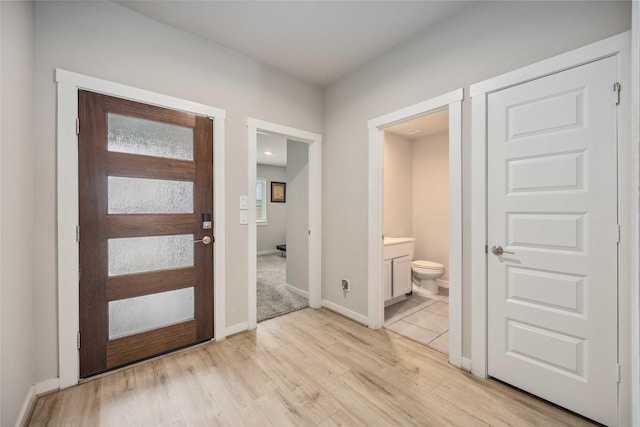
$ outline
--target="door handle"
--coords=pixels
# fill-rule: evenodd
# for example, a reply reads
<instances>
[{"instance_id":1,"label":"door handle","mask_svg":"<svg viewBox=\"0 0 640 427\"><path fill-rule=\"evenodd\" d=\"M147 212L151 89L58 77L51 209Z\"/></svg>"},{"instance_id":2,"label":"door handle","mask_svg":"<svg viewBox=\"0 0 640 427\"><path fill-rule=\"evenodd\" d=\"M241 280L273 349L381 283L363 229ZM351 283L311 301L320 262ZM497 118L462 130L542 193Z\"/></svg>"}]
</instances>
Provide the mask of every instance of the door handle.
<instances>
[{"instance_id":1,"label":"door handle","mask_svg":"<svg viewBox=\"0 0 640 427\"><path fill-rule=\"evenodd\" d=\"M507 254L515 254L515 252L507 251L505 251L500 245L494 246L496 245L492 246L491 250L493 254L499 256L506 253Z\"/></svg>"},{"instance_id":2,"label":"door handle","mask_svg":"<svg viewBox=\"0 0 640 427\"><path fill-rule=\"evenodd\" d=\"M212 237L208 236L204 236L203 238L198 240L194 240L194 243L202 243L206 245L210 244L213 240Z\"/></svg>"}]
</instances>

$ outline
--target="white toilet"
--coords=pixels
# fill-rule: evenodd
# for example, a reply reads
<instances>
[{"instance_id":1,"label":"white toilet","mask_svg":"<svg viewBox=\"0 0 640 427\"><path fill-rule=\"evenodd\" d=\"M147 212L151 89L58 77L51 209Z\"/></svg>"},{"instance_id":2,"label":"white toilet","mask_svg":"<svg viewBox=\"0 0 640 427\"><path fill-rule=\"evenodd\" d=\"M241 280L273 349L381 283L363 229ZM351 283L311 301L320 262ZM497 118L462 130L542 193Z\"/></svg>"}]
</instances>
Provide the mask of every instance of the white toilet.
<instances>
[{"instance_id":1,"label":"white toilet","mask_svg":"<svg viewBox=\"0 0 640 427\"><path fill-rule=\"evenodd\" d=\"M413 283L434 294L439 294L439 289L436 280L444 274L446 268L442 264L435 262L423 260L416 260L411 262Z\"/></svg>"}]
</instances>

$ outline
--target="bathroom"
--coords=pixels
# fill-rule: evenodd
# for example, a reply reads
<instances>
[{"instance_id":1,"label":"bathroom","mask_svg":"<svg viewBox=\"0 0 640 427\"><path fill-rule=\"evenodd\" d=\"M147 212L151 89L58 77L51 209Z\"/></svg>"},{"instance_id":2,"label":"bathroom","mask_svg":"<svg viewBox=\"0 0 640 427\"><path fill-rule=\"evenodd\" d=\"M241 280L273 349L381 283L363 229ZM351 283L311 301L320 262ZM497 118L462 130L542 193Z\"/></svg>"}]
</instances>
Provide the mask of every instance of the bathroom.
<instances>
[{"instance_id":1,"label":"bathroom","mask_svg":"<svg viewBox=\"0 0 640 427\"><path fill-rule=\"evenodd\" d=\"M384 203L385 271L388 287L385 300L385 328L446 354L449 348L449 300L448 295L449 231L449 114L446 110L395 125L386 129L384 135Z\"/></svg>"}]
</instances>

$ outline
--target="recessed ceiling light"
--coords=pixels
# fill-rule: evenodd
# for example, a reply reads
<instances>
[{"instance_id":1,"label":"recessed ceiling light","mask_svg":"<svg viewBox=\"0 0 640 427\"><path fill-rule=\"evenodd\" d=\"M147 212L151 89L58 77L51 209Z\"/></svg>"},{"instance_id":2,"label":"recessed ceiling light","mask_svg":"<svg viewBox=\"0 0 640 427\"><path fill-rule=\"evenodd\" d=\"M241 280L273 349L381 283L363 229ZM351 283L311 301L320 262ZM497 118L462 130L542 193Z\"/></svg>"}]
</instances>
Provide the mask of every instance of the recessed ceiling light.
<instances>
[{"instance_id":1,"label":"recessed ceiling light","mask_svg":"<svg viewBox=\"0 0 640 427\"><path fill-rule=\"evenodd\" d=\"M270 151L265 151L264 154L268 156L271 156L273 153Z\"/></svg>"},{"instance_id":2,"label":"recessed ceiling light","mask_svg":"<svg viewBox=\"0 0 640 427\"><path fill-rule=\"evenodd\" d=\"M413 135L421 133L421 130L412 128L414 129L408 129L404 131L404 134L407 135Z\"/></svg>"}]
</instances>

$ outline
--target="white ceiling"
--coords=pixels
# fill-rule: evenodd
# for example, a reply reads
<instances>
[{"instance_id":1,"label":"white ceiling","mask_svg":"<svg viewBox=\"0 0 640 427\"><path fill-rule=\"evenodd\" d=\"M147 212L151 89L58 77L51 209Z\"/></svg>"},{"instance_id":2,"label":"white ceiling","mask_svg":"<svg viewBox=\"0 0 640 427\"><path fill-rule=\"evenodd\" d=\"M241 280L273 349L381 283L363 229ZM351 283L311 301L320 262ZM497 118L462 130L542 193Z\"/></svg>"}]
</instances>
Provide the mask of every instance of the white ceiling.
<instances>
[{"instance_id":1,"label":"white ceiling","mask_svg":"<svg viewBox=\"0 0 640 427\"><path fill-rule=\"evenodd\" d=\"M449 125L449 117L448 110L444 110L444 111L422 117L390 127L385 129L385 131L402 137L410 140L414 140L434 135L448 131Z\"/></svg>"},{"instance_id":2,"label":"white ceiling","mask_svg":"<svg viewBox=\"0 0 640 427\"><path fill-rule=\"evenodd\" d=\"M329 84L377 56L389 50L464 6L468 2L458 1L352 1L116 1L121 5L161 22L199 36L256 59L299 79L320 86Z\"/></svg>"},{"instance_id":3,"label":"white ceiling","mask_svg":"<svg viewBox=\"0 0 640 427\"><path fill-rule=\"evenodd\" d=\"M257 164L261 164L286 167L287 163L287 140L284 136L265 134L260 133L257 135L256 162ZM267 151L273 153L270 155L265 155Z\"/></svg>"}]
</instances>

